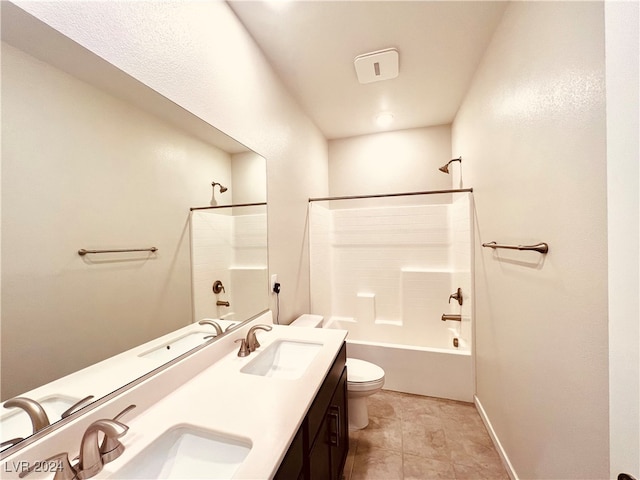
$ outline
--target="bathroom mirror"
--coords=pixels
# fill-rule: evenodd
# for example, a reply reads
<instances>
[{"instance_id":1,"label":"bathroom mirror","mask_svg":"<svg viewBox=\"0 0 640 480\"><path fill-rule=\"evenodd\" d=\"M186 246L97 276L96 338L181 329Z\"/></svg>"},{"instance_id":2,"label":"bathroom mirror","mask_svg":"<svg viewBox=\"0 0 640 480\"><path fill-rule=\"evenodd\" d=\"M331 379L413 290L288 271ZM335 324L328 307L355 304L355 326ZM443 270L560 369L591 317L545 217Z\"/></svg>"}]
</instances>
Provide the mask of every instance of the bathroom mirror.
<instances>
[{"instance_id":1,"label":"bathroom mirror","mask_svg":"<svg viewBox=\"0 0 640 480\"><path fill-rule=\"evenodd\" d=\"M2 1L2 246L1 401L23 395L43 404L51 423L58 421L65 410L80 402L73 412L115 390L210 339L204 338L216 332L211 325L197 325L201 318L219 319L224 330L267 310L266 164L265 159L10 3ZM2 442L29 436L32 430L28 417L21 408L0 408ZM194 217L226 217L212 224L226 226L201 237L194 237ZM205 257L215 260L206 267L192 268L192 258L198 261ZM217 295L211 287L217 279L226 287ZM243 207L229 207L238 203L251 205ZM207 292L198 288L207 283Z\"/></svg>"}]
</instances>

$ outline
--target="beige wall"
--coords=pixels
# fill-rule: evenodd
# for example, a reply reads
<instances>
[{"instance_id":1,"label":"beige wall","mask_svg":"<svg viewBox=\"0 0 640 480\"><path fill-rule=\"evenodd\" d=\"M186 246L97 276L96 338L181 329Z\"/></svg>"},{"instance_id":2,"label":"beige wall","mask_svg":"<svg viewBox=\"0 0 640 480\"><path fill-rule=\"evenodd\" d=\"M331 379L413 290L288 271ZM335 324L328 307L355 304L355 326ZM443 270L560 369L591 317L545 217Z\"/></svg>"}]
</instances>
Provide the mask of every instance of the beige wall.
<instances>
[{"instance_id":1,"label":"beige wall","mask_svg":"<svg viewBox=\"0 0 640 480\"><path fill-rule=\"evenodd\" d=\"M329 141L329 188L331 196L377 194L446 189L452 188L452 177L437 170L451 158L451 127L447 125L372 134Z\"/></svg>"},{"instance_id":2,"label":"beige wall","mask_svg":"<svg viewBox=\"0 0 640 480\"><path fill-rule=\"evenodd\" d=\"M640 91L638 87L640 72L640 6L638 2L606 2L605 8L607 91L607 141L609 292L610 446L611 454L610 478L616 478L619 472L626 472L640 478L640 237L639 233L640 207L640 138Z\"/></svg>"},{"instance_id":3,"label":"beige wall","mask_svg":"<svg viewBox=\"0 0 640 480\"><path fill-rule=\"evenodd\" d=\"M607 232L606 163L604 81L604 24L603 3L545 2L515 2L509 5L453 125L453 147L465 157L465 185L473 186L476 209L476 327L477 397L519 478L608 478ZM491 251L480 247L482 242L494 241L517 244L549 242L550 252L545 258L534 252Z\"/></svg>"},{"instance_id":4,"label":"beige wall","mask_svg":"<svg viewBox=\"0 0 640 480\"><path fill-rule=\"evenodd\" d=\"M2 48L2 222L3 226L2 275L2 396L7 399L192 322L188 218L190 206L208 205L211 195L210 178L226 183L231 181L231 156L55 68L3 43ZM140 248L153 246L159 248L157 255L135 254L79 257L78 249Z\"/></svg>"},{"instance_id":5,"label":"beige wall","mask_svg":"<svg viewBox=\"0 0 640 480\"><path fill-rule=\"evenodd\" d=\"M327 149L325 139L284 88L249 35L225 2L67 2L59 3L35 2L15 2L24 9L209 123L215 126L266 158L268 166L269 238L269 272L278 274L282 289L280 296L280 320L286 322L309 309L308 279L309 275L305 220L308 196L325 195L327 190ZM277 305L272 295L272 309Z\"/></svg>"}]
</instances>

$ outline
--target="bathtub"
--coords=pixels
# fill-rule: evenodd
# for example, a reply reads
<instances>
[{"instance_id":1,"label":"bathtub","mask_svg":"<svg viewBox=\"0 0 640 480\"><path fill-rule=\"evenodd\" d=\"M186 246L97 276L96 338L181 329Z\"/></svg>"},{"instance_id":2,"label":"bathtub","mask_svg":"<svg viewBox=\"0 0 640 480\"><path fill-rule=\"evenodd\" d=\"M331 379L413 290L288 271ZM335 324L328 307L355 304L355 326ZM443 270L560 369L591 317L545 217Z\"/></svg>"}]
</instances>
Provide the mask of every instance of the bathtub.
<instances>
[{"instance_id":1,"label":"bathtub","mask_svg":"<svg viewBox=\"0 0 640 480\"><path fill-rule=\"evenodd\" d=\"M372 328L367 326L366 332L360 328L357 322L347 318L331 317L322 327L348 330L347 343L347 357L363 359L380 366L385 372L385 382L384 389L414 394L472 402L474 393L474 377L473 358L468 344L461 337L458 341L459 348L453 347L452 339L457 338L455 334L455 326L450 326L443 323L438 345L429 347L414 345L416 335L408 336L406 330L389 323L379 323Z\"/></svg>"}]
</instances>

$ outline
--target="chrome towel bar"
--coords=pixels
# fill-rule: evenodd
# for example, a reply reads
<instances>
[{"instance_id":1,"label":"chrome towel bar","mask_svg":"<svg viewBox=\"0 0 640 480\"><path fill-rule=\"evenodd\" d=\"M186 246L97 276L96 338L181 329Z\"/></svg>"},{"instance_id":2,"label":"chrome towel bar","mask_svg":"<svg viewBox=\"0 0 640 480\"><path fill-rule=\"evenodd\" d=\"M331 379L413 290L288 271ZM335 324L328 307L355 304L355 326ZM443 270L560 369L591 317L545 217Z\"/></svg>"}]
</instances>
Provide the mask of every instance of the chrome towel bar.
<instances>
[{"instance_id":1,"label":"chrome towel bar","mask_svg":"<svg viewBox=\"0 0 640 480\"><path fill-rule=\"evenodd\" d=\"M155 247L149 247L151 248L131 249L122 249L100 250L90 250L82 249L78 250L78 253L81 257L87 254L110 253L134 252L142 252L144 251L155 252L159 249Z\"/></svg>"},{"instance_id":2,"label":"chrome towel bar","mask_svg":"<svg viewBox=\"0 0 640 480\"><path fill-rule=\"evenodd\" d=\"M483 243L481 246L495 249L498 248L506 249L525 250L536 251L542 254L548 253L549 249L548 244L543 242L533 245L507 245L499 244L495 242L489 242L487 243Z\"/></svg>"}]
</instances>

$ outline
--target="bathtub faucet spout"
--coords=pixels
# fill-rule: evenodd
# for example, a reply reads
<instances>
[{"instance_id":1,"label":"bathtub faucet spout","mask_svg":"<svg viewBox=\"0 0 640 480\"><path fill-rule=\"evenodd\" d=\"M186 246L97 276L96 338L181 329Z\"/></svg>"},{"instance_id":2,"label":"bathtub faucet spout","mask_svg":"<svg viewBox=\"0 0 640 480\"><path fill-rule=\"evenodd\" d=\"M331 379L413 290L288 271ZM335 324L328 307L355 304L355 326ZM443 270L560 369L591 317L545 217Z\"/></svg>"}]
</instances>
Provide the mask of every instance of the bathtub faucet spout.
<instances>
[{"instance_id":1,"label":"bathtub faucet spout","mask_svg":"<svg viewBox=\"0 0 640 480\"><path fill-rule=\"evenodd\" d=\"M455 321L461 321L461 315L459 314L443 314L441 318L442 321L450 320Z\"/></svg>"}]
</instances>

